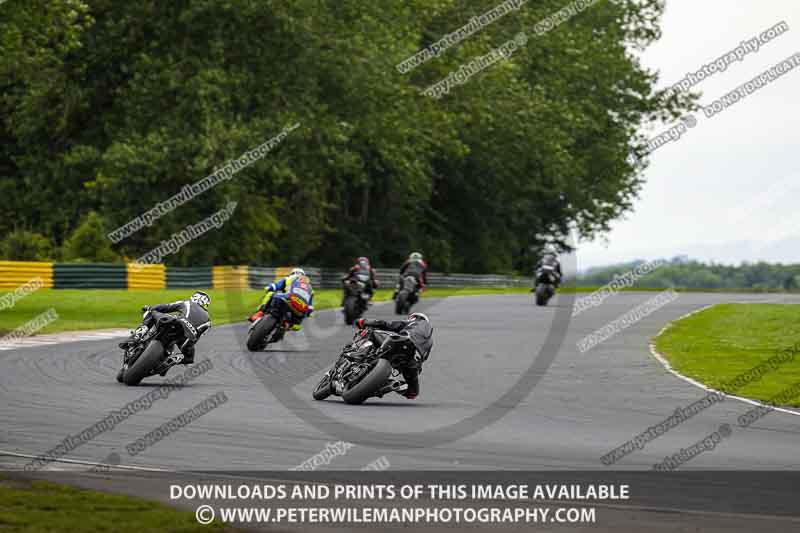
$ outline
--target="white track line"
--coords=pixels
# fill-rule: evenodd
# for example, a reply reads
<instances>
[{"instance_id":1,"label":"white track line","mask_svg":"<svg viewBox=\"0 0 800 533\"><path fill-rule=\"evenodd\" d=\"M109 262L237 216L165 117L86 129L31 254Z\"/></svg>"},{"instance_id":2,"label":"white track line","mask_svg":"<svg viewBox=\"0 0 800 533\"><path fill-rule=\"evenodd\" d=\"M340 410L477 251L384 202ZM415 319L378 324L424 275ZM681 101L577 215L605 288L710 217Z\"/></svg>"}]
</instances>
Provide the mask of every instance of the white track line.
<instances>
[{"instance_id":1,"label":"white track line","mask_svg":"<svg viewBox=\"0 0 800 533\"><path fill-rule=\"evenodd\" d=\"M649 344L650 354L669 372L678 378L684 381L711 393L715 393L723 395L727 398L731 398L752 405L766 407L778 412L798 416L800 416L800 411L779 407L775 407L756 400L729 394L723 392L709 387L702 383L694 379L684 375L675 370L662 354L657 351L655 347L655 339L659 337L675 323L719 304L711 304L686 314L678 318L664 326ZM752 302L732 302L735 303L754 303Z\"/></svg>"},{"instance_id":2,"label":"white track line","mask_svg":"<svg viewBox=\"0 0 800 533\"><path fill-rule=\"evenodd\" d=\"M48 462L51 463L62 463L79 465L108 467L110 469L116 469L131 470L153 472L170 472L169 470L152 467L145 467L122 465L106 465L108 464L82 460L78 460L63 458L58 458ZM40 457L40 455L23 454L21 453L0 450L0 457L5 456L9 456L21 458L35 459ZM53 470L47 468L37 469L39 471L48 472ZM28 472L23 469L22 472Z\"/></svg>"},{"instance_id":3,"label":"white track line","mask_svg":"<svg viewBox=\"0 0 800 533\"><path fill-rule=\"evenodd\" d=\"M130 330L116 329L103 329L99 330L88 330L39 335L32 336L10 341L0 341L0 351L4 351L35 347L48 346L78 342L113 339L126 337L130 334Z\"/></svg>"}]
</instances>

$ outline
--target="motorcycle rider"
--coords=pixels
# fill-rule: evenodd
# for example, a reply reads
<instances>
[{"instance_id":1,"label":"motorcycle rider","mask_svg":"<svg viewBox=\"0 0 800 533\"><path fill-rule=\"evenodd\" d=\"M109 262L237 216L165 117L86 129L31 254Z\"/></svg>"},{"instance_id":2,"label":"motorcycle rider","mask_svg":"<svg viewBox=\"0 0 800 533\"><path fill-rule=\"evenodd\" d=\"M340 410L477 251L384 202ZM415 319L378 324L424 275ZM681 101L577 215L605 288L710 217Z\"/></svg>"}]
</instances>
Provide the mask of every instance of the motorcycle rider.
<instances>
[{"instance_id":1,"label":"motorcycle rider","mask_svg":"<svg viewBox=\"0 0 800 533\"><path fill-rule=\"evenodd\" d=\"M400 269L397 287L393 297L394 300L402 287L404 277L409 275L414 277L417 282L418 288L418 292L422 292L427 281L426 274L428 266L424 260L422 254L418 252L412 252L403 264ZM416 303L417 297L416 293L412 297L414 301L410 303Z\"/></svg>"},{"instance_id":2,"label":"motorcycle rider","mask_svg":"<svg viewBox=\"0 0 800 533\"><path fill-rule=\"evenodd\" d=\"M381 350L404 351L407 355L407 364L400 370L408 386L404 394L407 399L415 399L420 392L419 375L422 369L422 365L428 358L433 346L433 328L428 317L422 313L414 312L409 315L407 320L389 321L361 318L356 321L356 325L361 331L362 337L367 335L366 329L390 331L402 335L401 339L387 338L381 346Z\"/></svg>"},{"instance_id":3,"label":"motorcycle rider","mask_svg":"<svg viewBox=\"0 0 800 533\"><path fill-rule=\"evenodd\" d=\"M300 331L302 327L302 320L313 315L313 290L310 279L301 268L293 268L288 276L265 287L265 295L256 313L249 318L249 322L254 322L264 316L265 312L274 297L286 301L299 317L291 326L292 331Z\"/></svg>"},{"instance_id":4,"label":"motorcycle rider","mask_svg":"<svg viewBox=\"0 0 800 533\"><path fill-rule=\"evenodd\" d=\"M132 332L129 338L118 345L121 349L126 350L141 339L149 328L156 324L160 319L169 316L177 318L184 318L196 329L196 336L195 340L187 339L179 348L184 357L179 364L194 364L195 347L196 341L212 326L207 308L210 304L210 297L206 292L196 291L189 299L166 304L159 304L151 307L145 306L141 309L145 314L149 311L151 312L143 322L143 326Z\"/></svg>"},{"instance_id":5,"label":"motorcycle rider","mask_svg":"<svg viewBox=\"0 0 800 533\"><path fill-rule=\"evenodd\" d=\"M377 279L377 275L368 258L364 256L356 258L356 264L351 267L346 275L342 279L343 285L352 279L361 279L365 273L368 274L369 278L365 285L364 291L372 300L373 294L373 290L378 288L379 284ZM346 297L346 291L343 291L342 305L344 305L344 301Z\"/></svg>"},{"instance_id":6,"label":"motorcycle rider","mask_svg":"<svg viewBox=\"0 0 800 533\"><path fill-rule=\"evenodd\" d=\"M552 272L556 278L554 284L557 289L559 287L563 276L560 263L558 260L556 252L552 246L548 246L544 251L542 258L537 264L535 269L534 282L542 270L547 270ZM536 291L534 286L531 291L532 292Z\"/></svg>"}]
</instances>

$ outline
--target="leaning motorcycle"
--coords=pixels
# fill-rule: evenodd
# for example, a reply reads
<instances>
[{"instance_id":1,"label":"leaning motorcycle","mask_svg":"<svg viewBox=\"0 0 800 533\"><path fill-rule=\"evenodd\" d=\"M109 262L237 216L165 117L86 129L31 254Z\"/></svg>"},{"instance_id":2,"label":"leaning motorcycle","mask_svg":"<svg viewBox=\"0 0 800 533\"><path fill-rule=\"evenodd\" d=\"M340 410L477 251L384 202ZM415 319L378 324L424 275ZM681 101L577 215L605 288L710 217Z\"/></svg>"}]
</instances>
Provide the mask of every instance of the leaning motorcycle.
<instances>
[{"instance_id":1,"label":"leaning motorcycle","mask_svg":"<svg viewBox=\"0 0 800 533\"><path fill-rule=\"evenodd\" d=\"M195 343L202 332L184 318L165 314L160 314L151 327L144 325L151 322L153 311L148 308L144 308L143 324L133 332L132 339L123 356L123 365L116 377L118 382L131 386L138 385L144 378L155 375L164 376L171 367L181 362L184 357L179 349L189 343Z\"/></svg>"},{"instance_id":2,"label":"leaning motorcycle","mask_svg":"<svg viewBox=\"0 0 800 533\"><path fill-rule=\"evenodd\" d=\"M404 277L402 281L401 287L398 291L395 298L395 310L396 314L409 314L411 307L417 301L418 283L415 277L409 275Z\"/></svg>"},{"instance_id":3,"label":"leaning motorcycle","mask_svg":"<svg viewBox=\"0 0 800 533\"><path fill-rule=\"evenodd\" d=\"M402 393L408 387L400 369L409 362L408 358L413 356L402 350L397 349L408 337L385 331L367 329L355 334L354 341L344 347L335 365L324 376L312 393L314 400L323 400L332 395L340 396L347 404L361 404L370 397L381 397L390 392ZM389 342L386 349L381 349L386 339L400 341L395 343Z\"/></svg>"},{"instance_id":4,"label":"leaning motorcycle","mask_svg":"<svg viewBox=\"0 0 800 533\"><path fill-rule=\"evenodd\" d=\"M367 311L370 296L368 292L365 290L369 281L369 275L359 274L344 281L344 285L345 297L343 306L345 322L347 325L351 325Z\"/></svg>"},{"instance_id":5,"label":"leaning motorcycle","mask_svg":"<svg viewBox=\"0 0 800 533\"><path fill-rule=\"evenodd\" d=\"M248 329L248 336L246 344L249 351L255 352L263 350L269 344L279 342L288 330L304 316L307 305L294 295L290 295L285 299L276 297L272 297L262 317L253 322Z\"/></svg>"},{"instance_id":6,"label":"leaning motorcycle","mask_svg":"<svg viewBox=\"0 0 800 533\"><path fill-rule=\"evenodd\" d=\"M553 266L549 265L544 265L537 270L536 275L535 301L537 306L546 306L551 298L554 296L556 289L556 283L558 279L557 274Z\"/></svg>"}]
</instances>

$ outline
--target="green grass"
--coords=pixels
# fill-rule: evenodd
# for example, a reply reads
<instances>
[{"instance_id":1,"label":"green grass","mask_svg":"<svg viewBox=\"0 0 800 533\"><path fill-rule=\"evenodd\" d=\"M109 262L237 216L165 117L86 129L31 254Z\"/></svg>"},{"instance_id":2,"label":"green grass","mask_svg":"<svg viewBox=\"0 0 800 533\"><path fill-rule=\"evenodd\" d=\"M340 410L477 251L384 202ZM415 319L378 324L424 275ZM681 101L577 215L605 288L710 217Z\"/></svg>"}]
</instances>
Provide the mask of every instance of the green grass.
<instances>
[{"instance_id":1,"label":"green grass","mask_svg":"<svg viewBox=\"0 0 800 533\"><path fill-rule=\"evenodd\" d=\"M108 494L65 486L43 481L36 481L0 479L0 531L19 533L99 532L138 533L233 531L216 523L206 526L199 525L195 520L194 513L175 510L163 505L137 498Z\"/></svg>"},{"instance_id":2,"label":"green grass","mask_svg":"<svg viewBox=\"0 0 800 533\"><path fill-rule=\"evenodd\" d=\"M666 357L676 370L711 387L716 388L773 356L780 350L790 348L800 341L800 305L760 304L725 304L715 306L676 322L656 339L656 349ZM739 395L761 400L767 400L800 381L800 356L735 392ZM787 404L800 407L800 397Z\"/></svg>"},{"instance_id":3,"label":"green grass","mask_svg":"<svg viewBox=\"0 0 800 533\"><path fill-rule=\"evenodd\" d=\"M40 290L20 300L10 309L0 311L0 336L18 327L52 307L58 312L59 319L43 329L38 333L52 333L56 332L111 328L135 328L141 321L141 305L165 303L187 298L192 290L175 290L147 291L112 290ZM208 290L212 300L210 311L213 323L218 325L245 320L256 308L264 294L262 290L232 290ZM425 291L423 298L494 294L527 293L528 288L500 289L469 288L465 289L444 289L432 288ZM341 302L341 290L327 289L315 291L315 308L322 309L337 307ZM378 290L374 301L385 301L391 298L392 290Z\"/></svg>"}]
</instances>

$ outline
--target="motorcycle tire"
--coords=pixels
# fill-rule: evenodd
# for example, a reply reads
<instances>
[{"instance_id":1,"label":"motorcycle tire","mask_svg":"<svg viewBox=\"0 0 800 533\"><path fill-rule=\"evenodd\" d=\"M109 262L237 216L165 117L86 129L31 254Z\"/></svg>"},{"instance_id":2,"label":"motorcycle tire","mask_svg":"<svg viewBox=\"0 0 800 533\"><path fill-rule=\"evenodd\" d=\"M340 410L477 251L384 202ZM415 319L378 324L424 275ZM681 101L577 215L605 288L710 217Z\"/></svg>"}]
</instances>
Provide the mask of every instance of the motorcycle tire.
<instances>
[{"instance_id":1,"label":"motorcycle tire","mask_svg":"<svg viewBox=\"0 0 800 533\"><path fill-rule=\"evenodd\" d=\"M333 392L329 375L325 375L313 391L312 395L315 400L323 400L330 396Z\"/></svg>"},{"instance_id":2,"label":"motorcycle tire","mask_svg":"<svg viewBox=\"0 0 800 533\"><path fill-rule=\"evenodd\" d=\"M539 284L536 289L535 295L536 305L541 306L546 306L550 298L549 292L545 284Z\"/></svg>"},{"instance_id":3,"label":"motorcycle tire","mask_svg":"<svg viewBox=\"0 0 800 533\"><path fill-rule=\"evenodd\" d=\"M348 404L358 405L361 404L370 397L384 385L391 374L392 370L391 364L386 359L379 359L376 364L358 383L344 391L342 395L343 400Z\"/></svg>"},{"instance_id":4,"label":"motorcycle tire","mask_svg":"<svg viewBox=\"0 0 800 533\"><path fill-rule=\"evenodd\" d=\"M267 344L267 338L276 324L276 320L274 316L268 315L262 318L253 326L248 335L247 342L246 344L249 351L254 352L263 350Z\"/></svg>"},{"instance_id":5,"label":"motorcycle tire","mask_svg":"<svg viewBox=\"0 0 800 533\"><path fill-rule=\"evenodd\" d=\"M344 306L345 323L351 326L358 317L357 303L355 297L352 296L348 296L345 301Z\"/></svg>"},{"instance_id":6,"label":"motorcycle tire","mask_svg":"<svg viewBox=\"0 0 800 533\"><path fill-rule=\"evenodd\" d=\"M397 296L396 300L395 309L396 314L400 315L404 314L406 309L407 303L408 295L406 291L400 291Z\"/></svg>"},{"instance_id":7,"label":"motorcycle tire","mask_svg":"<svg viewBox=\"0 0 800 533\"><path fill-rule=\"evenodd\" d=\"M147 376L151 375L153 369L155 369L164 357L164 347L160 341L153 339L133 364L124 373L122 377L125 384L129 386L136 386Z\"/></svg>"}]
</instances>

